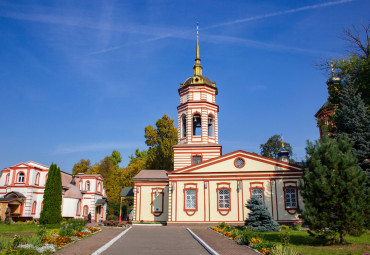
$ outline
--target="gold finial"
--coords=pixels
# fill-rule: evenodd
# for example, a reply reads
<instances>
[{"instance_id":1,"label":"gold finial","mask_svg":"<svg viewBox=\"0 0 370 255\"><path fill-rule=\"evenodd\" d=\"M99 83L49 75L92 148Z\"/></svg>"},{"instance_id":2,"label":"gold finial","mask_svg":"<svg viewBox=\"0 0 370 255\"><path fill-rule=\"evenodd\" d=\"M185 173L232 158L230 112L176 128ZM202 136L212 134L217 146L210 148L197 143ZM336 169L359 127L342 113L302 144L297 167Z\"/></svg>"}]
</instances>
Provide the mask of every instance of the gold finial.
<instances>
[{"instance_id":1,"label":"gold finial","mask_svg":"<svg viewBox=\"0 0 370 255\"><path fill-rule=\"evenodd\" d=\"M197 24L197 37L196 52L196 56L195 63L193 67L194 71L194 76L202 76L202 66L200 62L199 45L199 33L198 22Z\"/></svg>"},{"instance_id":2,"label":"gold finial","mask_svg":"<svg viewBox=\"0 0 370 255\"><path fill-rule=\"evenodd\" d=\"M284 149L285 145L284 147L283 135L281 131L282 146Z\"/></svg>"},{"instance_id":3,"label":"gold finial","mask_svg":"<svg viewBox=\"0 0 370 255\"><path fill-rule=\"evenodd\" d=\"M334 76L335 75L334 68L334 61L332 60L330 61L331 65L330 63L331 69L331 75Z\"/></svg>"}]
</instances>

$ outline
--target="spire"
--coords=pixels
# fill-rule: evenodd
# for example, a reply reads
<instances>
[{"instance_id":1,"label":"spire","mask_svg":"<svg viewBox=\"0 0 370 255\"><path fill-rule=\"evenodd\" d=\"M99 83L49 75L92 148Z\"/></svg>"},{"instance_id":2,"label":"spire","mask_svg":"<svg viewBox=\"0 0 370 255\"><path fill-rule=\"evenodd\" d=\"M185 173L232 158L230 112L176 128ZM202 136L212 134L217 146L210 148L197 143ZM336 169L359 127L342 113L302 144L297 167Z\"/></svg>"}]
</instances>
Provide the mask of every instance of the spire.
<instances>
[{"instance_id":1,"label":"spire","mask_svg":"<svg viewBox=\"0 0 370 255\"><path fill-rule=\"evenodd\" d=\"M284 146L283 135L281 131L282 146L282 148L286 147Z\"/></svg>"},{"instance_id":2,"label":"spire","mask_svg":"<svg viewBox=\"0 0 370 255\"><path fill-rule=\"evenodd\" d=\"M202 76L202 66L200 62L201 61L199 51L199 35L198 22L197 25L197 37L196 52L196 56L195 63L193 67L194 71L194 76Z\"/></svg>"}]
</instances>

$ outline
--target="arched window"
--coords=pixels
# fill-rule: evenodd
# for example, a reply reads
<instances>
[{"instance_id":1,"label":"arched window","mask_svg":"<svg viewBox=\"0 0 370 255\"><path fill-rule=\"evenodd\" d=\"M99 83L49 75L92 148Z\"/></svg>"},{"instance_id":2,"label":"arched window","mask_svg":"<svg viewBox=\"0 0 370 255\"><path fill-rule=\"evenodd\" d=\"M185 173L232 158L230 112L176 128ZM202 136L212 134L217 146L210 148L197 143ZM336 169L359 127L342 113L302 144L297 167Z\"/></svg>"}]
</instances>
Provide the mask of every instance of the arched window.
<instances>
[{"instance_id":1,"label":"arched window","mask_svg":"<svg viewBox=\"0 0 370 255\"><path fill-rule=\"evenodd\" d=\"M98 190L97 190L100 194L101 192L101 183L99 181L98 186Z\"/></svg>"},{"instance_id":2,"label":"arched window","mask_svg":"<svg viewBox=\"0 0 370 255\"><path fill-rule=\"evenodd\" d=\"M9 185L9 180L10 174L7 174L6 176L5 185Z\"/></svg>"},{"instance_id":3,"label":"arched window","mask_svg":"<svg viewBox=\"0 0 370 255\"><path fill-rule=\"evenodd\" d=\"M34 201L32 207L32 212L31 212L33 215L36 214L36 209L37 203L38 202Z\"/></svg>"},{"instance_id":4,"label":"arched window","mask_svg":"<svg viewBox=\"0 0 370 255\"><path fill-rule=\"evenodd\" d=\"M20 183L24 183L25 178L25 174L22 172L21 171L18 175L17 182Z\"/></svg>"},{"instance_id":5,"label":"arched window","mask_svg":"<svg viewBox=\"0 0 370 255\"><path fill-rule=\"evenodd\" d=\"M201 115L198 113L197 113L193 115L193 136L200 136L201 134Z\"/></svg>"},{"instance_id":6,"label":"arched window","mask_svg":"<svg viewBox=\"0 0 370 255\"><path fill-rule=\"evenodd\" d=\"M213 137L214 135L214 119L213 115L209 115L208 118L208 136Z\"/></svg>"},{"instance_id":7,"label":"arched window","mask_svg":"<svg viewBox=\"0 0 370 255\"><path fill-rule=\"evenodd\" d=\"M36 176L35 181L35 185L39 185L40 173L37 173Z\"/></svg>"},{"instance_id":8,"label":"arched window","mask_svg":"<svg viewBox=\"0 0 370 255\"><path fill-rule=\"evenodd\" d=\"M77 204L76 212L76 216L80 216L81 206L81 200L79 200Z\"/></svg>"},{"instance_id":9,"label":"arched window","mask_svg":"<svg viewBox=\"0 0 370 255\"><path fill-rule=\"evenodd\" d=\"M85 186L85 190L88 191L90 190L90 181L86 181Z\"/></svg>"},{"instance_id":10,"label":"arched window","mask_svg":"<svg viewBox=\"0 0 370 255\"><path fill-rule=\"evenodd\" d=\"M186 136L186 115L182 115L181 124L182 124L181 133L182 131L181 136L183 138L187 137Z\"/></svg>"},{"instance_id":11,"label":"arched window","mask_svg":"<svg viewBox=\"0 0 370 255\"><path fill-rule=\"evenodd\" d=\"M83 208L83 216L86 217L88 216L89 209L87 205L86 204Z\"/></svg>"}]
</instances>

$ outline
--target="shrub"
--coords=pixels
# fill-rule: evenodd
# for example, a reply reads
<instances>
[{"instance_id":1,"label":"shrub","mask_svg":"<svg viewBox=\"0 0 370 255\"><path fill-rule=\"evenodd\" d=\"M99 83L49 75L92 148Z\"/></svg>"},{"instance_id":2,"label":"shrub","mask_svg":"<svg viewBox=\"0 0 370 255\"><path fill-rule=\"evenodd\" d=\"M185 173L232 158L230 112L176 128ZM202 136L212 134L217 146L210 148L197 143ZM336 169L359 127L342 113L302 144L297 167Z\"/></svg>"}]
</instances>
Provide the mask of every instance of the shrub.
<instances>
[{"instance_id":1,"label":"shrub","mask_svg":"<svg viewBox=\"0 0 370 255\"><path fill-rule=\"evenodd\" d=\"M219 228L224 229L229 227L229 224L225 223L226 222L221 222L218 226Z\"/></svg>"},{"instance_id":2,"label":"shrub","mask_svg":"<svg viewBox=\"0 0 370 255\"><path fill-rule=\"evenodd\" d=\"M290 237L290 232L288 231L281 231L280 234L280 238L282 246L287 246L289 245Z\"/></svg>"},{"instance_id":3,"label":"shrub","mask_svg":"<svg viewBox=\"0 0 370 255\"><path fill-rule=\"evenodd\" d=\"M107 220L103 222L105 226L118 226L119 225L119 221L113 220Z\"/></svg>"},{"instance_id":4,"label":"shrub","mask_svg":"<svg viewBox=\"0 0 370 255\"><path fill-rule=\"evenodd\" d=\"M59 229L53 229L50 231L50 235L59 235L60 231Z\"/></svg>"},{"instance_id":5,"label":"shrub","mask_svg":"<svg viewBox=\"0 0 370 255\"><path fill-rule=\"evenodd\" d=\"M289 230L290 228L290 227L286 225L282 225L281 228L283 230Z\"/></svg>"},{"instance_id":6,"label":"shrub","mask_svg":"<svg viewBox=\"0 0 370 255\"><path fill-rule=\"evenodd\" d=\"M302 227L302 225L300 224L294 224L293 226L293 230L298 231L300 231Z\"/></svg>"},{"instance_id":7,"label":"shrub","mask_svg":"<svg viewBox=\"0 0 370 255\"><path fill-rule=\"evenodd\" d=\"M255 231L265 232L270 231L278 231L280 230L280 226L276 221L272 219L271 215L263 201L258 199L252 198L253 199L249 200L246 206L251 211L248 215L248 217L245 222L247 226L248 224Z\"/></svg>"},{"instance_id":8,"label":"shrub","mask_svg":"<svg viewBox=\"0 0 370 255\"><path fill-rule=\"evenodd\" d=\"M114 215L115 214L111 214L107 216L107 220L118 220L118 216Z\"/></svg>"},{"instance_id":9,"label":"shrub","mask_svg":"<svg viewBox=\"0 0 370 255\"><path fill-rule=\"evenodd\" d=\"M66 226L64 227L60 230L59 235L63 237L64 236L73 236L74 232L74 230L70 227Z\"/></svg>"},{"instance_id":10,"label":"shrub","mask_svg":"<svg viewBox=\"0 0 370 255\"><path fill-rule=\"evenodd\" d=\"M242 242L243 243L247 245L249 244L251 239L254 238L259 238L261 237L259 233L253 231L251 228L248 227L239 233L238 237Z\"/></svg>"}]
</instances>

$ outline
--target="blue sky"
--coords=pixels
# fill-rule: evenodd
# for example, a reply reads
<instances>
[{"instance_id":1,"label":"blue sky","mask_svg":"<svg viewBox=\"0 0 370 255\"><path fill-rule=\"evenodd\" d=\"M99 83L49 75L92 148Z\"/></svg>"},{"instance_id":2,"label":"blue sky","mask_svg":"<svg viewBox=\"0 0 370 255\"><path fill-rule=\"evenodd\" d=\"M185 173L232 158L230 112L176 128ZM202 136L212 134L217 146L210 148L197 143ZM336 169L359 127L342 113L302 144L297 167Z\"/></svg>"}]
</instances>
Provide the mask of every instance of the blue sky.
<instances>
[{"instance_id":1,"label":"blue sky","mask_svg":"<svg viewBox=\"0 0 370 255\"><path fill-rule=\"evenodd\" d=\"M145 149L144 128L166 114L176 120L179 102L178 85L191 75L195 56L196 25L199 21L200 51L203 68L203 75L216 82L219 92L216 100L220 107L219 118L219 142L223 147L223 154L240 149L251 152L259 152L259 145L273 135L283 132L285 140L292 144L296 160L304 159L306 140L316 140L319 135L314 115L327 98L326 84L327 75L314 66L322 58L333 58L346 54L347 44L339 38L344 28L369 21L370 0L312 1L221 1L217 0L201 1L89 1L0 1L0 169L22 162L31 160L48 165L54 161L65 171L70 172L74 163L85 157L96 163L115 149L121 152L123 159L122 166L128 165L128 157L136 148Z\"/></svg>"}]
</instances>

